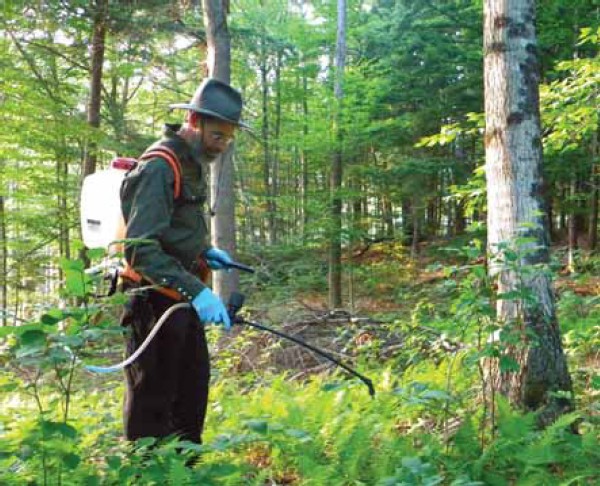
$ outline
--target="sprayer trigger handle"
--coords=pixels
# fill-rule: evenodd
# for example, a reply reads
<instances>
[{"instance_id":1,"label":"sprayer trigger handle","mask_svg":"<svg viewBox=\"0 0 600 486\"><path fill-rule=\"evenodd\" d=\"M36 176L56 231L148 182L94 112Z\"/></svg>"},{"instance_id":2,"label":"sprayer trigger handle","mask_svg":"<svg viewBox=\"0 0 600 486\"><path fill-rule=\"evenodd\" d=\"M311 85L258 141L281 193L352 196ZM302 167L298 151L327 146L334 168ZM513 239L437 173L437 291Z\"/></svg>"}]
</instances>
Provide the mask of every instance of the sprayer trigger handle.
<instances>
[{"instance_id":1,"label":"sprayer trigger handle","mask_svg":"<svg viewBox=\"0 0 600 486\"><path fill-rule=\"evenodd\" d=\"M233 324L236 320L237 314L243 306L245 300L245 296L238 292L232 292L229 299L227 306L228 314Z\"/></svg>"}]
</instances>

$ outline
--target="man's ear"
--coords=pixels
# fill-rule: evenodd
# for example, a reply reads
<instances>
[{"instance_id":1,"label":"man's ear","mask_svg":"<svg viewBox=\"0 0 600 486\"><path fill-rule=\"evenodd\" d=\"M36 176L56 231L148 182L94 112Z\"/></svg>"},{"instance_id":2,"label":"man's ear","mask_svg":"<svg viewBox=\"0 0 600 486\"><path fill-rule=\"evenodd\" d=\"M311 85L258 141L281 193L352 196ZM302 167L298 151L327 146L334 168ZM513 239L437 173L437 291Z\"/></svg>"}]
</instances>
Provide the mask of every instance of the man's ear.
<instances>
[{"instance_id":1,"label":"man's ear","mask_svg":"<svg viewBox=\"0 0 600 486\"><path fill-rule=\"evenodd\" d=\"M199 128L200 124L200 120L201 118L200 114L194 111L190 110L187 115L187 120L186 120L189 125L194 128Z\"/></svg>"}]
</instances>

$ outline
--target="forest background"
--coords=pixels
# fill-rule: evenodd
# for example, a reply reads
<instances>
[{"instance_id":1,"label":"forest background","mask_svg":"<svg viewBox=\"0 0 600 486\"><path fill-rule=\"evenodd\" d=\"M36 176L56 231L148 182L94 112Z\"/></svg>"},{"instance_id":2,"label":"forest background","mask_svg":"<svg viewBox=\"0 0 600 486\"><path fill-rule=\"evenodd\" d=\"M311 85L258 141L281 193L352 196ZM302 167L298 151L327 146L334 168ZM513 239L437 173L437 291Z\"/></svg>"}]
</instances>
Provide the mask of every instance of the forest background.
<instances>
[{"instance_id":1,"label":"forest background","mask_svg":"<svg viewBox=\"0 0 600 486\"><path fill-rule=\"evenodd\" d=\"M0 276L3 365L2 460L7 484L123 484L141 473L144 481L201 481L228 484L511 484L591 484L598 479L598 346L599 342L598 176L598 6L591 0L547 0L536 2L545 186L543 193L551 241L558 314L577 398L573 411L547 430L537 430L531 415L511 409L500 397L487 396L481 358L500 358L498 348L485 343L494 323L494 284L485 272L487 200L484 167L483 2L478 0L348 1L343 96L336 92L337 3L329 2L237 0L228 5L232 82L247 100L244 115L254 133L238 135L233 154L237 258L257 269L255 276L240 278L251 315L322 344L377 377L378 400L372 403L360 385L342 378L313 356L253 333L240 333L225 343L214 334L216 381L209 439L200 451L204 466L188 471L174 446L166 445L144 466L119 439L119 378L87 375L67 348L85 360L116 361L120 342L115 321L119 300L96 300L84 281L79 228L79 193L83 175L106 167L114 156L138 157L159 135L163 122L181 122L181 113L168 113L168 104L187 101L208 69L202 5L193 1L6 2L2 8L0 176ZM333 294L331 280L331 242L340 241L341 283ZM343 164L340 187L331 192L336 160ZM94 55L103 54L101 77L94 76ZM85 257L97 262L102 255L93 252ZM579 435L565 433L577 423ZM340 221L331 208L340 203Z\"/></svg>"}]
</instances>

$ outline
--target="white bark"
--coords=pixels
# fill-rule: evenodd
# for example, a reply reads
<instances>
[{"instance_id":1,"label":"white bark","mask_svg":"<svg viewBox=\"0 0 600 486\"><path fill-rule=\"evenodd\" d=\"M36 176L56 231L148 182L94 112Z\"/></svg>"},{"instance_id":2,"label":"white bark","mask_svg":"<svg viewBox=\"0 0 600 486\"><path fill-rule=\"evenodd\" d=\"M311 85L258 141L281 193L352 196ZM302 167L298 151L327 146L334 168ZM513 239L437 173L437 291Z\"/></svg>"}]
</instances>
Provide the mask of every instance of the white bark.
<instances>
[{"instance_id":1,"label":"white bark","mask_svg":"<svg viewBox=\"0 0 600 486\"><path fill-rule=\"evenodd\" d=\"M484 66L486 129L486 172L488 196L488 247L490 272L498 277L498 292L503 293L524 288L532 290L536 303L527 303L520 299L498 300L497 311L499 320L507 325L517 325L521 323L537 337L535 345L523 332L521 344L506 347L506 353L512 355L521 366L517 373L503 373L497 385L515 404L535 409L549 403L549 391L570 390L571 386L556 320L551 282L547 274L534 265L547 263L549 242L542 193L542 153L539 111L538 76L535 27L535 0L484 0ZM510 244L519 254L515 268L509 269L501 262L501 244ZM522 243L514 240L520 237L532 238L534 242Z\"/></svg>"}]
</instances>

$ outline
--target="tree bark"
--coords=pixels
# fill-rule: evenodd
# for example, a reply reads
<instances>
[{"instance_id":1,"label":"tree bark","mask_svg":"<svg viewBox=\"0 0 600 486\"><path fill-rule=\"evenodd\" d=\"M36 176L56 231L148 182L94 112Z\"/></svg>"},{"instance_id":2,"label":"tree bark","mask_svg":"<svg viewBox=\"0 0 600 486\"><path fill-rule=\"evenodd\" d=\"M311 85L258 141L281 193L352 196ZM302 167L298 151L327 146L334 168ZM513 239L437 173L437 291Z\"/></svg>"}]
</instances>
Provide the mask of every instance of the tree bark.
<instances>
[{"instance_id":1,"label":"tree bark","mask_svg":"<svg viewBox=\"0 0 600 486\"><path fill-rule=\"evenodd\" d=\"M302 241L306 242L308 219L309 212L308 203L308 193L309 181L308 160L306 146L309 131L308 118L309 114L308 107L308 82L303 55L301 55L302 94L302 132L303 136L302 143L302 148L300 153L301 165L301 172L302 222L301 227Z\"/></svg>"},{"instance_id":2,"label":"tree bark","mask_svg":"<svg viewBox=\"0 0 600 486\"><path fill-rule=\"evenodd\" d=\"M590 251L595 251L597 246L598 234L598 220L599 204L598 197L600 180L599 182L600 166L594 162L592 165L590 178L591 190L591 208L588 231L589 247ZM592 146L592 157L594 161L596 161L599 154L599 149L598 132L593 133Z\"/></svg>"},{"instance_id":3,"label":"tree bark","mask_svg":"<svg viewBox=\"0 0 600 486\"><path fill-rule=\"evenodd\" d=\"M383 195L382 198L383 215L384 227L384 233L386 237L392 238L394 235L394 226L393 211L393 207L391 199L388 195Z\"/></svg>"},{"instance_id":4,"label":"tree bark","mask_svg":"<svg viewBox=\"0 0 600 486\"><path fill-rule=\"evenodd\" d=\"M535 19L535 0L484 0L484 70L486 127L485 146L488 201L488 256L490 273L498 279L498 293L530 291L534 298L525 300L519 297L497 300L497 317L507 331L520 331L519 345L504 343L503 352L518 363L519 369L515 372L493 369L492 375L498 378L491 384L517 406L538 412L541 426L549 423L570 406L569 399L559 398L552 392L572 392L572 385L561 343L550 277L538 266L547 264L549 257L548 238L542 192L542 156L538 89L539 79L536 50ZM516 245L519 237L531 238L535 241L518 244L515 264L499 263L506 254L501 245Z\"/></svg>"},{"instance_id":5,"label":"tree bark","mask_svg":"<svg viewBox=\"0 0 600 486\"><path fill-rule=\"evenodd\" d=\"M406 197L402 201L401 209L402 213L402 230L404 246L408 246L412 240L413 230L413 218L412 203L410 198Z\"/></svg>"},{"instance_id":6,"label":"tree bark","mask_svg":"<svg viewBox=\"0 0 600 486\"><path fill-rule=\"evenodd\" d=\"M411 251L410 253L411 259L416 260L418 257L419 250L420 228L419 205L419 201L414 197L411 203L411 216L412 224L411 228L412 230Z\"/></svg>"},{"instance_id":7,"label":"tree bark","mask_svg":"<svg viewBox=\"0 0 600 486\"><path fill-rule=\"evenodd\" d=\"M571 177L570 186L569 207L570 207L568 219L568 259L567 268L568 272L572 273L576 271L575 258L575 253L578 247L577 215L577 206L576 202L577 194L577 178L576 174L572 174Z\"/></svg>"},{"instance_id":8,"label":"tree bark","mask_svg":"<svg viewBox=\"0 0 600 486\"><path fill-rule=\"evenodd\" d=\"M466 228L465 213L465 200L455 201L453 208L454 208L454 217L453 221L454 231L454 235L458 236L463 234Z\"/></svg>"},{"instance_id":9,"label":"tree bark","mask_svg":"<svg viewBox=\"0 0 600 486\"><path fill-rule=\"evenodd\" d=\"M277 199L279 195L280 161L279 159L280 155L279 145L280 145L281 119L281 67L282 57L281 52L277 52L275 64L275 109L274 132L273 149L272 168L271 193L272 197L270 217L271 220L270 225L272 232L272 240L273 244L277 244L279 231L277 213Z\"/></svg>"},{"instance_id":10,"label":"tree bark","mask_svg":"<svg viewBox=\"0 0 600 486\"><path fill-rule=\"evenodd\" d=\"M236 248L235 232L236 230L235 211L234 176L233 156L234 152L234 143L228 150L217 159L211 166L210 176L211 198L214 215L211 215L211 224L212 244L226 251L235 258ZM227 22L229 0L203 0L204 23L207 41L207 63L209 76L229 84L231 75L231 58L230 37ZM227 303L232 292L237 291L239 284L239 277L237 272L214 272L213 277L213 290Z\"/></svg>"},{"instance_id":11,"label":"tree bark","mask_svg":"<svg viewBox=\"0 0 600 486\"><path fill-rule=\"evenodd\" d=\"M0 239L1 257L0 255L1 265L0 269L2 281L1 286L2 326L7 326L8 301L8 286L7 282L8 276L8 248L6 224L5 203L5 197L0 194Z\"/></svg>"},{"instance_id":12,"label":"tree bark","mask_svg":"<svg viewBox=\"0 0 600 486\"><path fill-rule=\"evenodd\" d=\"M263 32L261 40L261 57L259 69L261 81L262 121L262 137L263 159L263 176L266 205L266 216L264 219L264 226L267 239L269 244L273 243L273 214L272 183L271 152L269 134L269 124L268 81L267 76L268 72L267 63L267 55L266 40Z\"/></svg>"},{"instance_id":13,"label":"tree bark","mask_svg":"<svg viewBox=\"0 0 600 486\"><path fill-rule=\"evenodd\" d=\"M340 193L343 173L342 152L343 137L342 126L343 82L346 52L346 0L338 0L337 5L337 38L335 58L335 79L334 94L336 102L336 110L334 132L336 140L336 147L332 162L330 183L332 227L330 240L329 263L329 308L339 308L342 304L342 268L341 261L342 201Z\"/></svg>"},{"instance_id":14,"label":"tree bark","mask_svg":"<svg viewBox=\"0 0 600 486\"><path fill-rule=\"evenodd\" d=\"M68 259L71 257L70 250L70 236L68 210L68 163L64 161L65 155L59 152L56 157L56 181L58 190L57 195L57 211L59 215L59 253L61 257Z\"/></svg>"},{"instance_id":15,"label":"tree bark","mask_svg":"<svg viewBox=\"0 0 600 486\"><path fill-rule=\"evenodd\" d=\"M108 0L91 0L91 7L93 14L93 30L91 44L91 58L90 93L87 115L87 121L89 126L96 130L100 126L101 95L103 66L105 51L105 43L107 27L108 5ZM95 140L90 140L87 145L84 163L83 173L83 177L91 174L96 171L97 158L97 144Z\"/></svg>"}]
</instances>

